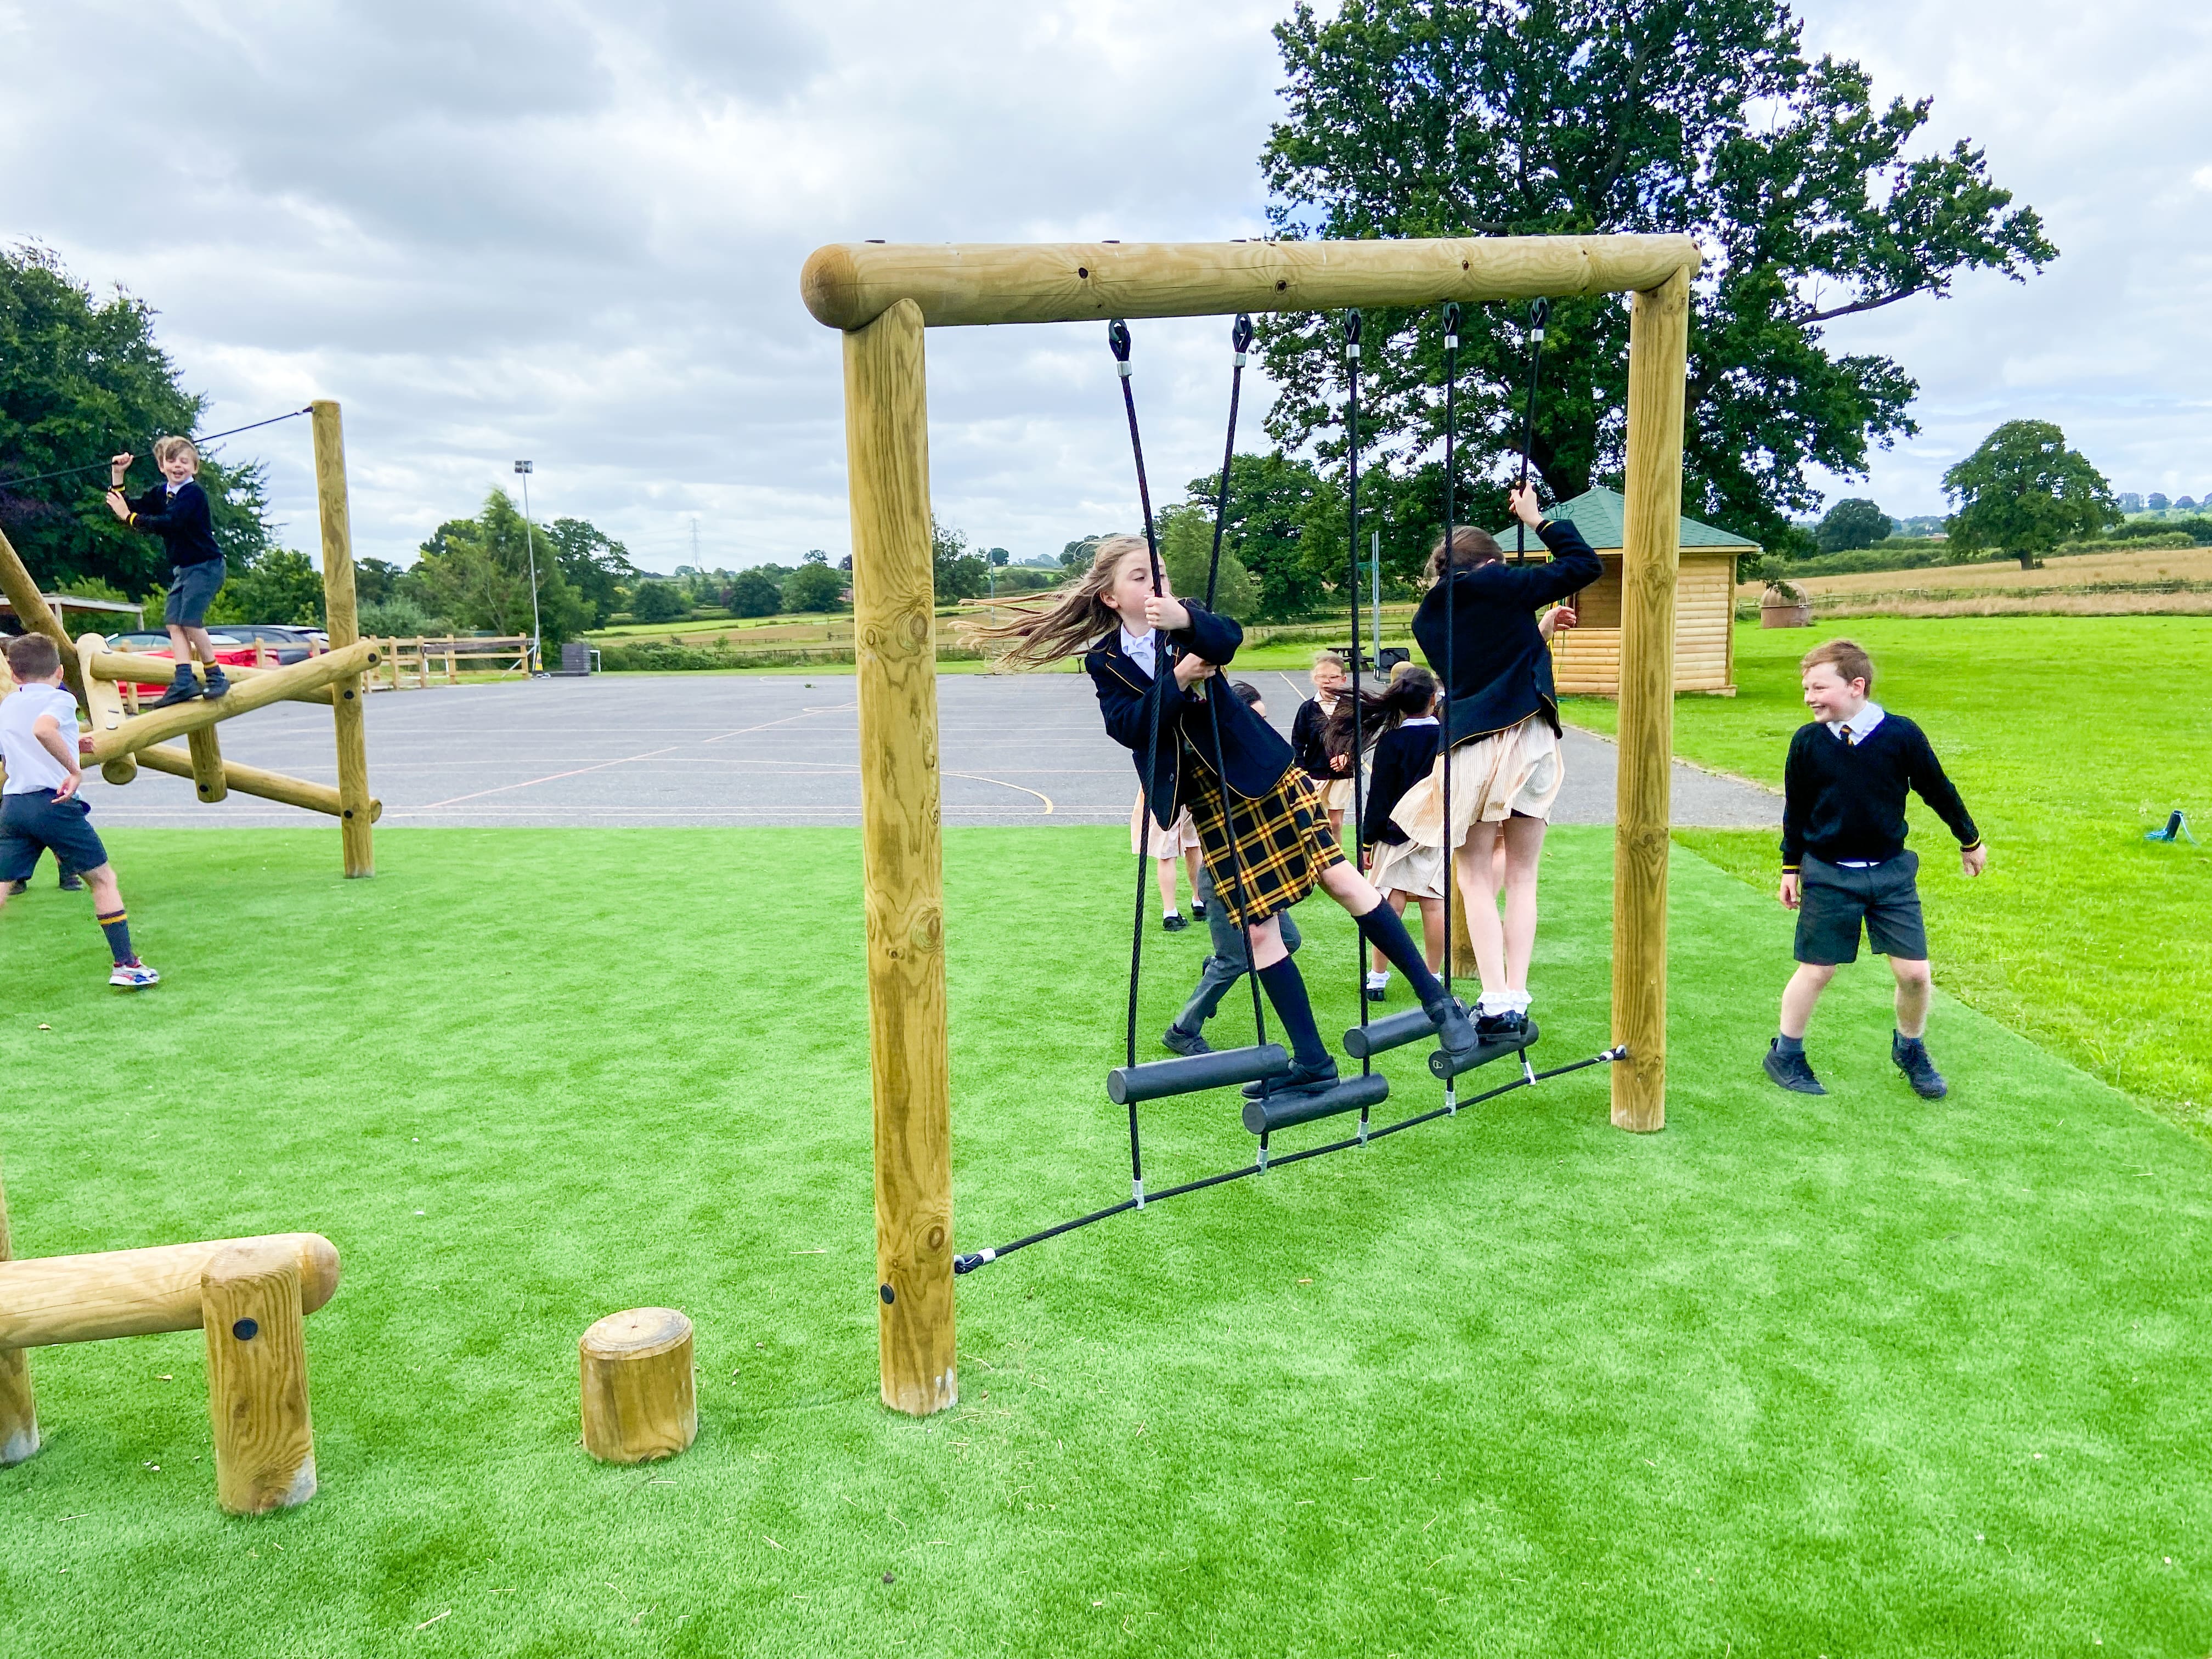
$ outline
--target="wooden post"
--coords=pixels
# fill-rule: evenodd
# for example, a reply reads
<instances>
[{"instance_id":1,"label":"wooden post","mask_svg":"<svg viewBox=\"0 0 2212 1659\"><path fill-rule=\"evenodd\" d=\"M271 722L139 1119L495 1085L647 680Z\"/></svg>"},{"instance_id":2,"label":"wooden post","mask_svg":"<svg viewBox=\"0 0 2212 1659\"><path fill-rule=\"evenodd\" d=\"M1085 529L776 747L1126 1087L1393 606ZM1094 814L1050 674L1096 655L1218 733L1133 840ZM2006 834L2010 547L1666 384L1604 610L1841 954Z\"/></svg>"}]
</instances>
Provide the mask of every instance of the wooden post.
<instances>
[{"instance_id":1,"label":"wooden post","mask_svg":"<svg viewBox=\"0 0 2212 1659\"><path fill-rule=\"evenodd\" d=\"M46 602L36 584L3 532L0 532L0 593L6 597L25 629L43 633L54 640L60 653L66 681L81 704L85 700L76 647L61 623Z\"/></svg>"},{"instance_id":2,"label":"wooden post","mask_svg":"<svg viewBox=\"0 0 2212 1659\"><path fill-rule=\"evenodd\" d=\"M221 764L227 789L338 817L343 816L343 805L337 789L226 759ZM155 744L105 764L102 774L111 783L130 781L115 775L118 766L142 764L153 770L188 779L196 775L191 758L169 747ZM381 817L381 801L372 797L369 815L373 823Z\"/></svg>"},{"instance_id":3,"label":"wooden post","mask_svg":"<svg viewBox=\"0 0 2212 1659\"><path fill-rule=\"evenodd\" d=\"M1451 969L1455 979L1479 980L1479 965L1467 921L1468 890L1462 885L1455 888L1451 912L1450 938L1449 943ZM1447 854L1448 879L1456 882L1456 859Z\"/></svg>"},{"instance_id":4,"label":"wooden post","mask_svg":"<svg viewBox=\"0 0 2212 1659\"><path fill-rule=\"evenodd\" d=\"M226 799L228 792L224 773L225 764L215 726L207 725L187 733L190 763L198 796L204 803L215 803Z\"/></svg>"},{"instance_id":5,"label":"wooden post","mask_svg":"<svg viewBox=\"0 0 2212 1659\"><path fill-rule=\"evenodd\" d=\"M315 1234L285 1234L238 1240L220 1240L76 1255L0 1261L0 1347L27 1348L196 1328L203 1322L202 1280L212 1263L238 1244L288 1250L297 1264L304 1312L312 1313L329 1301L339 1281L342 1263L329 1240Z\"/></svg>"},{"instance_id":6,"label":"wooden post","mask_svg":"<svg viewBox=\"0 0 2212 1659\"><path fill-rule=\"evenodd\" d=\"M150 709L126 720L119 727L94 732L87 758L100 762L233 719L301 692L344 681L378 661L375 641L363 641L238 682L220 699L201 699Z\"/></svg>"},{"instance_id":7,"label":"wooden post","mask_svg":"<svg viewBox=\"0 0 2212 1659\"><path fill-rule=\"evenodd\" d=\"M920 1417L957 1404L942 862L923 319L920 307L902 300L843 337L863 817L863 880L870 996L881 1395L887 1407Z\"/></svg>"},{"instance_id":8,"label":"wooden post","mask_svg":"<svg viewBox=\"0 0 2212 1659\"><path fill-rule=\"evenodd\" d=\"M34 1455L40 1445L27 1353L19 1347L0 1348L0 1467L12 1466ZM6 1208L4 1184L0 1184L0 1263L11 1259L11 1244Z\"/></svg>"},{"instance_id":9,"label":"wooden post","mask_svg":"<svg viewBox=\"0 0 2212 1659\"><path fill-rule=\"evenodd\" d=\"M359 637L357 608L340 408L334 400L317 399L311 405L319 511L327 630L333 652L355 642ZM374 876L374 853L363 714L363 683L358 672L336 683L334 713L344 875L349 878Z\"/></svg>"},{"instance_id":10,"label":"wooden post","mask_svg":"<svg viewBox=\"0 0 2212 1659\"><path fill-rule=\"evenodd\" d=\"M277 1241L252 1240L235 1243L210 1261L203 1274L202 1297L218 1501L228 1513L250 1516L301 1504L315 1493L316 1478L308 1397L300 1261L296 1254Z\"/></svg>"},{"instance_id":11,"label":"wooden post","mask_svg":"<svg viewBox=\"0 0 2212 1659\"><path fill-rule=\"evenodd\" d=\"M580 1341L583 1443L590 1455L603 1462L633 1464L671 1456L690 1446L697 1432L693 1326L680 1310L648 1307L608 1316L590 1326Z\"/></svg>"},{"instance_id":12,"label":"wooden post","mask_svg":"<svg viewBox=\"0 0 2212 1659\"><path fill-rule=\"evenodd\" d=\"M1613 1040L1629 1052L1611 1071L1611 1117L1616 1127L1641 1132L1660 1130L1665 1124L1666 958L1675 607L1690 272L1681 270L1657 289L1634 295L1628 380L1612 987Z\"/></svg>"}]
</instances>

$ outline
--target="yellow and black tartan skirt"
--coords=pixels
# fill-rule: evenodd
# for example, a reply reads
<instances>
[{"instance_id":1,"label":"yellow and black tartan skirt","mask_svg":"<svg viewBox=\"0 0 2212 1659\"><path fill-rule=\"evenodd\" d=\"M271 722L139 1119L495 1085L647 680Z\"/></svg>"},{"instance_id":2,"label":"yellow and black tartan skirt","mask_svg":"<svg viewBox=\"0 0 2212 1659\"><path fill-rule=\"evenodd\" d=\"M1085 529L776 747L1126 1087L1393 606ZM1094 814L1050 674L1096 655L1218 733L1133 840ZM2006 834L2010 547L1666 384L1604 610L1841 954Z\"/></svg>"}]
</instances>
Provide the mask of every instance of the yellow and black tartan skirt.
<instances>
[{"instance_id":1,"label":"yellow and black tartan skirt","mask_svg":"<svg viewBox=\"0 0 2212 1659\"><path fill-rule=\"evenodd\" d=\"M1236 864L1232 872L1221 785L1212 771L1186 750L1184 799L1200 836L1205 863L1212 878L1215 894L1231 927L1257 924L1308 896L1326 869L1346 861L1341 847L1328 828L1326 808L1316 787L1298 769L1291 769L1273 789L1258 799L1235 799ZM1237 902L1240 887L1245 902Z\"/></svg>"}]
</instances>

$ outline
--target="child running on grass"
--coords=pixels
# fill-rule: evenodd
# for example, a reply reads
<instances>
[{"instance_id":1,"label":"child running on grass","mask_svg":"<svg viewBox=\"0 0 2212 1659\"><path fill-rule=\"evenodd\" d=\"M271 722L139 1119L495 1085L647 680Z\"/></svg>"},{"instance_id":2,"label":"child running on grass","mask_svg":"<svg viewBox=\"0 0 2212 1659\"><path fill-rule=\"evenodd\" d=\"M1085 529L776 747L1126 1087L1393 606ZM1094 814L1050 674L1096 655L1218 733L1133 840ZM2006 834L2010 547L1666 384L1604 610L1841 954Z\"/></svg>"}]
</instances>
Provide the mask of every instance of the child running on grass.
<instances>
[{"instance_id":1,"label":"child running on grass","mask_svg":"<svg viewBox=\"0 0 2212 1659\"><path fill-rule=\"evenodd\" d=\"M1437 757L1440 729L1433 713L1439 686L1434 676L1421 667L1401 664L1387 690L1380 696L1364 694L1360 720L1364 735L1374 733L1371 776L1367 787L1359 836L1363 864L1370 882L1402 918L1408 900L1417 903L1424 923L1425 958L1432 974L1441 970L1444 945L1443 903L1444 861L1440 846L1415 843L1391 816L1408 788L1428 777ZM1378 1002L1387 995L1389 969L1380 952L1376 952L1364 983L1367 999ZM1350 750L1352 718L1348 697L1330 720L1331 749Z\"/></svg>"},{"instance_id":2,"label":"child running on grass","mask_svg":"<svg viewBox=\"0 0 2212 1659\"><path fill-rule=\"evenodd\" d=\"M228 694L228 684L204 624L207 611L225 580L226 564L214 534L208 496L195 479L200 460L195 446L186 437L167 436L156 440L153 453L165 480L133 502L126 498L122 482L135 457L126 452L111 458L112 480L107 494L108 506L131 529L162 537L171 568L164 614L175 665L173 684L152 706L158 708L203 696L216 698ZM195 657L205 666L204 691L192 672Z\"/></svg>"},{"instance_id":3,"label":"child running on grass","mask_svg":"<svg viewBox=\"0 0 2212 1659\"><path fill-rule=\"evenodd\" d=\"M1552 555L1547 562L1507 563L1495 538L1480 529L1461 528L1431 550L1429 591L1417 610L1412 629L1431 667L1444 682L1453 799L1443 800L1443 758L1440 755L1430 780L1401 800L1396 821L1422 842L1451 848L1482 987L1475 1029L1486 1037L1516 1038L1528 1030L1528 977L1537 923L1537 875L1548 817L1564 780L1548 629L1535 612L1597 582L1603 567L1573 523L1541 518L1534 486L1523 483L1509 498L1514 514L1535 531ZM1496 858L1503 843L1504 911L1499 914Z\"/></svg>"},{"instance_id":4,"label":"child running on grass","mask_svg":"<svg viewBox=\"0 0 2212 1659\"><path fill-rule=\"evenodd\" d=\"M1945 1097L1948 1085L1932 1063L1923 1037L1932 988L1927 939L1917 883L1917 855L1905 848L1907 791L1917 791L1960 842L1963 873L1976 878L1986 866L1987 851L1965 805L1917 725L1869 700L1875 665L1863 647L1842 638L1817 646L1801 660L1804 701L1814 717L1793 736L1786 760L1780 902L1797 914L1794 954L1798 965L1782 997L1779 1030L1762 1063L1771 1080L1797 1093L1826 1095L1805 1054L1804 1039L1814 1009L1839 964L1856 960L1862 922L1873 951L1888 957L1896 983L1892 1059L1917 1094L1930 1100Z\"/></svg>"},{"instance_id":5,"label":"child running on grass","mask_svg":"<svg viewBox=\"0 0 2212 1659\"><path fill-rule=\"evenodd\" d=\"M63 673L57 644L43 634L10 639L5 651L18 688L0 702L0 763L7 776L0 792L0 908L3 910L15 881L29 877L40 851L51 849L63 869L78 871L92 890L94 909L114 960L109 983L134 989L158 983L160 975L132 951L124 902L103 845L88 822L89 808L77 795L82 780L78 757L78 723L74 697L62 688Z\"/></svg>"},{"instance_id":6,"label":"child running on grass","mask_svg":"<svg viewBox=\"0 0 2212 1659\"><path fill-rule=\"evenodd\" d=\"M1182 1012L1163 1036L1163 1046L1179 1054L1192 1056L1212 1052L1201 1030L1237 981L1250 970L1243 930L1230 924L1216 897L1212 875L1201 863L1194 883L1200 912L1208 924L1212 951L1203 965L1200 980ZM1233 682L1231 690L1264 720L1267 711L1259 690L1248 681ZM1294 920L1286 910L1278 918L1285 952L1294 954L1303 943Z\"/></svg>"},{"instance_id":7,"label":"child running on grass","mask_svg":"<svg viewBox=\"0 0 2212 1659\"><path fill-rule=\"evenodd\" d=\"M1188 805L1203 841L1206 866L1216 874L1215 902L1231 927L1249 929L1254 966L1293 1054L1288 1076L1246 1087L1255 1097L1320 1092L1336 1081L1337 1064L1322 1044L1304 981L1283 941L1280 915L1318 885L1352 914L1361 933L1404 972L1449 1050L1462 1054L1480 1046L1471 1024L1423 962L1399 918L1345 859L1318 797L1284 738L1237 696L1206 696L1206 682L1231 660L1243 638L1240 624L1153 586L1154 566L1145 540L1124 535L1101 543L1090 571L1061 590L1054 605L973 633L977 639L1005 644L1001 666L1039 668L1083 650L1109 734L1131 751L1146 787L1154 818L1165 827ZM1179 648L1171 675L1156 675L1168 639ZM1215 769L1214 720L1218 711L1221 770ZM1233 815L1235 867L1230 863Z\"/></svg>"}]
</instances>

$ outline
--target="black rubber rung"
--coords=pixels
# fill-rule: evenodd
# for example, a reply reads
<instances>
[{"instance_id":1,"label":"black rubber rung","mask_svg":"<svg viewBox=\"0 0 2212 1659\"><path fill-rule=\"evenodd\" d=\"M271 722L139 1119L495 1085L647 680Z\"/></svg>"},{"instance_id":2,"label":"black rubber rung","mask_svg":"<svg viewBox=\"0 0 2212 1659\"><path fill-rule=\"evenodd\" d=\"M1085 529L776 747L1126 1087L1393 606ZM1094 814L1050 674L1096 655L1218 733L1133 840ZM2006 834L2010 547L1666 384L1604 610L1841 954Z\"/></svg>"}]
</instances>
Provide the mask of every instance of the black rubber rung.
<instances>
[{"instance_id":1,"label":"black rubber rung","mask_svg":"<svg viewBox=\"0 0 2212 1659\"><path fill-rule=\"evenodd\" d=\"M1108 1075L1108 1091L1112 1103L1121 1105L1193 1093L1281 1076L1291 1070L1291 1057L1283 1044L1270 1043L1114 1068Z\"/></svg>"},{"instance_id":2,"label":"black rubber rung","mask_svg":"<svg viewBox=\"0 0 2212 1659\"><path fill-rule=\"evenodd\" d=\"M1245 1103L1243 1113L1243 1126L1256 1135L1380 1104L1389 1097L1389 1080L1376 1073L1345 1078L1327 1090L1281 1095Z\"/></svg>"},{"instance_id":3,"label":"black rubber rung","mask_svg":"<svg viewBox=\"0 0 2212 1659\"><path fill-rule=\"evenodd\" d=\"M1440 1047L1429 1056L1429 1066L1433 1075L1446 1081L1502 1057L1518 1054L1536 1042L1540 1034L1537 1025L1530 1021L1522 1035L1509 1039L1484 1041L1476 1048L1455 1054Z\"/></svg>"},{"instance_id":4,"label":"black rubber rung","mask_svg":"<svg viewBox=\"0 0 2212 1659\"><path fill-rule=\"evenodd\" d=\"M1435 1024L1425 1012L1418 1007L1346 1030L1343 1042L1344 1050L1354 1059L1364 1059L1409 1043L1435 1036Z\"/></svg>"}]
</instances>

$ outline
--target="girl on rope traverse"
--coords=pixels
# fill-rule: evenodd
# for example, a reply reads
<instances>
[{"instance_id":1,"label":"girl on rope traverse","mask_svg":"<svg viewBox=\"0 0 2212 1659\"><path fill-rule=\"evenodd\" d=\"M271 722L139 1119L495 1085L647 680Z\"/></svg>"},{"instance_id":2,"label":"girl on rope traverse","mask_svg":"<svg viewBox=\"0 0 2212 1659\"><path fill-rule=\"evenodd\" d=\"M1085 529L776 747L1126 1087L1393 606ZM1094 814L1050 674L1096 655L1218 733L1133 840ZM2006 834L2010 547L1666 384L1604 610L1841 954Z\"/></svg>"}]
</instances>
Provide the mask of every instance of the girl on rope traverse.
<instances>
[{"instance_id":1,"label":"girl on rope traverse","mask_svg":"<svg viewBox=\"0 0 2212 1659\"><path fill-rule=\"evenodd\" d=\"M1188 806L1200 831L1207 867L1218 872L1231 864L1228 793L1235 796L1237 883L1215 882L1215 896L1231 927L1249 928L1255 975L1289 1039L1294 1065L1288 1076L1246 1087L1253 1096L1320 1093L1337 1079L1337 1065L1322 1043L1303 980L1281 938L1280 915L1319 886L1352 915L1360 933L1405 975L1449 1051L1468 1054L1480 1046L1472 1024L1425 963L1397 915L1345 860L1313 785L1294 764L1290 744L1238 696L1206 697L1207 683L1231 662L1243 639L1239 623L1172 594L1142 538L1119 535L1100 544L1090 571L1061 591L1053 605L972 633L977 640L1006 646L998 663L1015 670L1042 667L1082 651L1109 735L1131 751L1156 821L1164 829ZM1176 647L1172 673L1155 678L1164 636ZM1218 715L1222 777L1213 765L1209 708Z\"/></svg>"},{"instance_id":2,"label":"girl on rope traverse","mask_svg":"<svg viewBox=\"0 0 2212 1659\"><path fill-rule=\"evenodd\" d=\"M1435 716L1439 683L1426 669L1400 663L1387 689L1379 695L1364 693L1358 726L1370 738L1371 769L1358 835L1363 866L1370 882L1402 919L1408 901L1417 903L1423 923L1425 960L1432 972L1441 972L1444 945L1443 860L1440 846L1423 846L1412 840L1391 816L1407 791L1427 778L1439 751L1440 725ZM1349 706L1340 706L1328 726L1330 750L1349 753L1354 720ZM1372 1002L1384 1000L1389 979L1388 964L1377 951L1364 981L1365 996Z\"/></svg>"},{"instance_id":3,"label":"girl on rope traverse","mask_svg":"<svg viewBox=\"0 0 2212 1659\"><path fill-rule=\"evenodd\" d=\"M1474 1027L1484 1038L1510 1040L1528 1030L1528 976L1536 928L1538 867L1548 817L1564 779L1548 631L1534 613L1598 581L1602 564L1572 522L1543 520L1533 486L1523 481L1509 497L1511 509L1544 543L1552 556L1545 563L1508 563L1497 540L1480 529L1459 527L1433 548L1428 568L1429 590L1417 610L1412 629L1430 665L1443 681L1452 800L1444 811L1445 757L1440 755L1429 778L1401 798L1395 818L1418 842L1451 848L1482 987ZM1503 844L1504 913L1501 922L1494 855Z\"/></svg>"}]
</instances>

